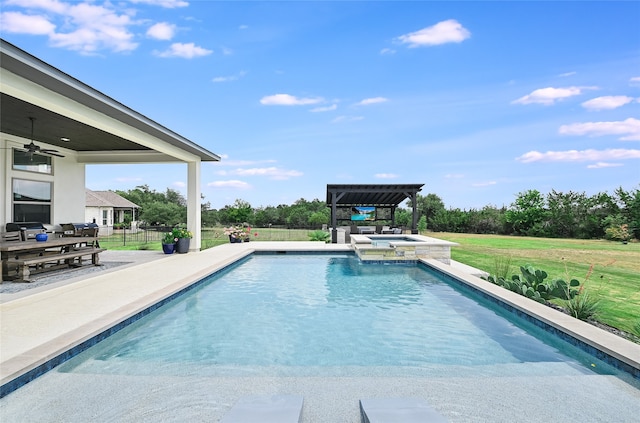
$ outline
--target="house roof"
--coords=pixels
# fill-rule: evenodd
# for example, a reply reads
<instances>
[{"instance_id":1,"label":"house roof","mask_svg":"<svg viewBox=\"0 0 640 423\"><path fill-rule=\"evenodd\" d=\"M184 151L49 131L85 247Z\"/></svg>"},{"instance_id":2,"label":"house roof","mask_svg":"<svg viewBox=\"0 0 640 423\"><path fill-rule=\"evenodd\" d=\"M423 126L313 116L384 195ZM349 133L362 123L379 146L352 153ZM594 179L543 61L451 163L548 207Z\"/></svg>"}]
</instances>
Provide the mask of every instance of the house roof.
<instances>
[{"instance_id":1,"label":"house roof","mask_svg":"<svg viewBox=\"0 0 640 423\"><path fill-rule=\"evenodd\" d=\"M1 92L0 97L0 132L24 138L31 139L31 117L35 118L34 140L81 153L78 160L87 163L188 161L195 156L202 161L219 161L220 157L202 147L52 66L29 54L4 40L0 39Z\"/></svg>"},{"instance_id":2,"label":"house roof","mask_svg":"<svg viewBox=\"0 0 640 423\"><path fill-rule=\"evenodd\" d=\"M125 208L130 209L135 208L139 208L139 206L112 191L93 191L86 188L86 207L102 207Z\"/></svg>"},{"instance_id":3,"label":"house roof","mask_svg":"<svg viewBox=\"0 0 640 423\"><path fill-rule=\"evenodd\" d=\"M337 207L358 206L397 207L400 203L418 193L425 184L328 184L326 201L327 206L331 206L334 200L335 194L335 203Z\"/></svg>"}]
</instances>

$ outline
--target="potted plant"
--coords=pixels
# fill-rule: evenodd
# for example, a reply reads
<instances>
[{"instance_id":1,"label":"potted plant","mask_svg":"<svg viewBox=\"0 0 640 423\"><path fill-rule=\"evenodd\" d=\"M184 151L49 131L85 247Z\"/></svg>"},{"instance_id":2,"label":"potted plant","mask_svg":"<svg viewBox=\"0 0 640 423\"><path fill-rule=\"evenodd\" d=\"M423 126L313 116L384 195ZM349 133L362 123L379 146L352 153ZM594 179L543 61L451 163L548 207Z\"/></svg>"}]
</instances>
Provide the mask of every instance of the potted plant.
<instances>
[{"instance_id":1,"label":"potted plant","mask_svg":"<svg viewBox=\"0 0 640 423\"><path fill-rule=\"evenodd\" d=\"M229 236L229 242L232 243L239 243L243 242L245 231L243 227L239 226L232 226L224 229L226 230L224 230L225 235Z\"/></svg>"},{"instance_id":2,"label":"potted plant","mask_svg":"<svg viewBox=\"0 0 640 423\"><path fill-rule=\"evenodd\" d=\"M181 228L174 228L172 232L175 238L177 238L176 245L176 252L180 254L187 253L189 249L190 243L190 239L194 236L191 232L185 229Z\"/></svg>"},{"instance_id":3,"label":"potted plant","mask_svg":"<svg viewBox=\"0 0 640 423\"><path fill-rule=\"evenodd\" d=\"M178 239L174 236L173 231L172 231L165 233L162 239L162 244L163 252L166 254L173 254L175 250L175 243L176 243Z\"/></svg>"}]
</instances>

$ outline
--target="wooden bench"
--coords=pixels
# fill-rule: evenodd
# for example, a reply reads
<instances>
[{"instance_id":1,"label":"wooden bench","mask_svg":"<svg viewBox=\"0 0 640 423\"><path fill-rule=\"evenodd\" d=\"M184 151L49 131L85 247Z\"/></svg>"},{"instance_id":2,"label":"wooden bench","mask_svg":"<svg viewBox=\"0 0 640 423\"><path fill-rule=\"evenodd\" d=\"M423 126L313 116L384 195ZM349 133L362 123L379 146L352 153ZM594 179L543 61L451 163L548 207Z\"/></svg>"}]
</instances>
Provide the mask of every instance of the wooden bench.
<instances>
[{"instance_id":1,"label":"wooden bench","mask_svg":"<svg viewBox=\"0 0 640 423\"><path fill-rule=\"evenodd\" d=\"M96 266L100 265L99 260L99 253L107 250L106 249L89 246L84 247L78 247L66 252L55 253L57 252L46 251L41 255L19 258L11 258L7 259L5 265L9 267L8 272L12 273L15 271L15 276L17 281L30 282L30 275L60 268L77 267L82 266L82 258L86 256L91 256L91 263ZM34 267L33 271L30 267Z\"/></svg>"}]
</instances>

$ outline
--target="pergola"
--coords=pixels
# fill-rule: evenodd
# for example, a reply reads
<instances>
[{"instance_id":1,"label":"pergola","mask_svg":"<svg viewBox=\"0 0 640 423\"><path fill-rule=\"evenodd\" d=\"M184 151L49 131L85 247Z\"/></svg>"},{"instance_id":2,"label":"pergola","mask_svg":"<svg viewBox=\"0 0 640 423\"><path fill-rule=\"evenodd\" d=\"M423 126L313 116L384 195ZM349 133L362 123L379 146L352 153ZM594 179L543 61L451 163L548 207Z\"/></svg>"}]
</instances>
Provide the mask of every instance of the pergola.
<instances>
[{"instance_id":1,"label":"pergola","mask_svg":"<svg viewBox=\"0 0 640 423\"><path fill-rule=\"evenodd\" d=\"M338 208L346 208L362 206L367 206L385 208L389 208L391 221L395 223L395 210L401 203L407 199L411 199L413 210L412 227L412 233L417 233L417 210L416 197L418 192L420 192L424 184L328 184L326 202L331 211L332 243L337 243L337 234Z\"/></svg>"}]
</instances>

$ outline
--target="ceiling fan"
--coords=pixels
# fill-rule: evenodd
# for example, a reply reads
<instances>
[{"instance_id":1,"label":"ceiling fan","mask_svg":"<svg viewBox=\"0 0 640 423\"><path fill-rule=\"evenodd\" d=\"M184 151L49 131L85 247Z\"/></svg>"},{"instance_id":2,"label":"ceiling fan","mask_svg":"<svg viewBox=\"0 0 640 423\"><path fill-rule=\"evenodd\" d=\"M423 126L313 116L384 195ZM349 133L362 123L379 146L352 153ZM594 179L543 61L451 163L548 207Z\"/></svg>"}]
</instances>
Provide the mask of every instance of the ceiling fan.
<instances>
[{"instance_id":1,"label":"ceiling fan","mask_svg":"<svg viewBox=\"0 0 640 423\"><path fill-rule=\"evenodd\" d=\"M31 121L31 142L28 144L24 144L23 146L27 153L29 153L32 159L34 153L50 155L60 157L65 157L57 152L59 150L49 149L44 149L34 143L34 124L35 118L29 117Z\"/></svg>"}]
</instances>

